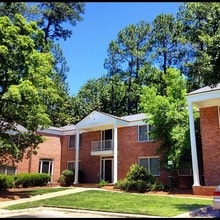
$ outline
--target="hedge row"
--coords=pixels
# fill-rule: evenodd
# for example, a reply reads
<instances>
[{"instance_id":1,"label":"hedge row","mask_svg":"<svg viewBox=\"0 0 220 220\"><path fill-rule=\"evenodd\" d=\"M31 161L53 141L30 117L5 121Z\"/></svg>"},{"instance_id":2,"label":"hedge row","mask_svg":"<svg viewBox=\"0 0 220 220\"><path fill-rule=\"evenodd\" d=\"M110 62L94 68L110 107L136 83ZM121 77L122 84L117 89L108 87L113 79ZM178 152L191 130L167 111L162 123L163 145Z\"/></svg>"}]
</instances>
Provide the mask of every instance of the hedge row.
<instances>
[{"instance_id":1,"label":"hedge row","mask_svg":"<svg viewBox=\"0 0 220 220\"><path fill-rule=\"evenodd\" d=\"M9 175L0 174L0 190L5 190L7 189L16 187L16 188L20 187L24 187L24 188L28 187L41 186L46 186L48 183L50 179L50 175L45 173L21 173L23 174Z\"/></svg>"}]
</instances>

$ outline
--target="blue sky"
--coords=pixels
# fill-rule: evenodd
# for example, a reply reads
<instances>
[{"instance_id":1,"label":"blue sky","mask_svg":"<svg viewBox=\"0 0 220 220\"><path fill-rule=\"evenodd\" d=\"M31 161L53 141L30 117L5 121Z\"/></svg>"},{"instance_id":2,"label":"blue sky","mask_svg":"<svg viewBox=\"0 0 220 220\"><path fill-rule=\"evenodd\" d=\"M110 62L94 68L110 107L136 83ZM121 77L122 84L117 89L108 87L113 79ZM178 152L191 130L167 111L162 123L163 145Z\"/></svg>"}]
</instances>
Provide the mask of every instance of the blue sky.
<instances>
[{"instance_id":1,"label":"blue sky","mask_svg":"<svg viewBox=\"0 0 220 220\"><path fill-rule=\"evenodd\" d=\"M167 14L167 13L176 15L181 2L85 2L85 13L82 15L83 21L77 23L75 27L72 28L73 36L65 41L60 42L64 55L68 63L70 70L67 76L67 81L70 88L70 95L76 95L80 88L90 79L96 79L107 73L103 66L105 58L107 57L107 50L110 42L117 39L117 35L121 29L125 28L128 24L136 24L142 20L151 23L157 15L164 13Z\"/></svg>"}]
</instances>

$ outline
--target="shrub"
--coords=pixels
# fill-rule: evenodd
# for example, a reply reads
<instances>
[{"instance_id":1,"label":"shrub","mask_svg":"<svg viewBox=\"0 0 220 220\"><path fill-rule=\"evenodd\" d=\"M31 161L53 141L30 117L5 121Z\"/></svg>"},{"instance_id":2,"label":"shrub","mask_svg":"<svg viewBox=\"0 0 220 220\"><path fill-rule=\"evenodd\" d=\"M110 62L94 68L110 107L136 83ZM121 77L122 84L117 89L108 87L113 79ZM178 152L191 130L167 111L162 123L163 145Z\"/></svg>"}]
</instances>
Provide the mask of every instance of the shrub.
<instances>
[{"instance_id":1,"label":"shrub","mask_svg":"<svg viewBox=\"0 0 220 220\"><path fill-rule=\"evenodd\" d=\"M103 187L109 184L109 181L106 181L102 179L103 180L99 180L101 181L96 185L99 187Z\"/></svg>"},{"instance_id":2,"label":"shrub","mask_svg":"<svg viewBox=\"0 0 220 220\"><path fill-rule=\"evenodd\" d=\"M74 174L72 170L67 169L63 171L62 172L62 173L59 178L58 181L59 182L61 186L69 186L73 184L74 178Z\"/></svg>"},{"instance_id":3,"label":"shrub","mask_svg":"<svg viewBox=\"0 0 220 220\"><path fill-rule=\"evenodd\" d=\"M147 191L148 190L148 186L146 182L147 181L139 180L135 181L133 180L129 180L131 181L127 181L126 184L125 191L130 192L136 192L143 193Z\"/></svg>"},{"instance_id":4,"label":"shrub","mask_svg":"<svg viewBox=\"0 0 220 220\"><path fill-rule=\"evenodd\" d=\"M127 191L126 190L127 179L125 178L123 179L121 179L116 182L114 186L114 188L123 190Z\"/></svg>"},{"instance_id":5,"label":"shrub","mask_svg":"<svg viewBox=\"0 0 220 220\"><path fill-rule=\"evenodd\" d=\"M7 175L1 174L0 177L0 190L5 190L9 188L13 188L14 186L14 175Z\"/></svg>"},{"instance_id":6,"label":"shrub","mask_svg":"<svg viewBox=\"0 0 220 220\"><path fill-rule=\"evenodd\" d=\"M150 185L149 187L151 191L160 191L165 190L165 186L161 183L160 184L157 180L156 182Z\"/></svg>"},{"instance_id":7,"label":"shrub","mask_svg":"<svg viewBox=\"0 0 220 220\"><path fill-rule=\"evenodd\" d=\"M50 175L45 173L21 173L23 174L19 174L15 175L15 186L18 187L22 187L27 188L25 187L42 186L46 186L48 183L50 179Z\"/></svg>"},{"instance_id":8,"label":"shrub","mask_svg":"<svg viewBox=\"0 0 220 220\"><path fill-rule=\"evenodd\" d=\"M155 177L150 173L148 171L145 167L141 166L136 165L138 164L132 164L128 172L126 178L123 179L118 181L115 185L114 187L128 192L136 192L143 193L147 191L158 190L164 189L163 185L160 183L158 183L156 177Z\"/></svg>"},{"instance_id":9,"label":"shrub","mask_svg":"<svg viewBox=\"0 0 220 220\"><path fill-rule=\"evenodd\" d=\"M65 169L67 170L63 170L61 175L60 176L58 180L58 183L62 186L69 186L73 184L74 180L75 173L74 170ZM79 170L78 176L78 180L80 184L81 183L83 182L84 174L82 170Z\"/></svg>"},{"instance_id":10,"label":"shrub","mask_svg":"<svg viewBox=\"0 0 220 220\"><path fill-rule=\"evenodd\" d=\"M143 181L147 181L148 183L152 183L156 181L156 178L150 173L148 171L145 167L137 165L138 164L135 164L131 165L131 166L127 175L127 180L130 181L136 181L140 180Z\"/></svg>"}]
</instances>

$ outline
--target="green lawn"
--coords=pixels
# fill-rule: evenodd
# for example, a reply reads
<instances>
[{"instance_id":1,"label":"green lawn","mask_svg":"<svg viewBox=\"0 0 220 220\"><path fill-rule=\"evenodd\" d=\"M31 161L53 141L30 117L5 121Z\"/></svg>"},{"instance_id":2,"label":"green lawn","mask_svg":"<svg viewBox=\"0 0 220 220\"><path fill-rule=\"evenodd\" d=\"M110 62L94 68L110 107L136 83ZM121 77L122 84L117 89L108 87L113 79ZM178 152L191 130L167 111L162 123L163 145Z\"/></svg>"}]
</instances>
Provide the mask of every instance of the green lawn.
<instances>
[{"instance_id":1,"label":"green lawn","mask_svg":"<svg viewBox=\"0 0 220 220\"><path fill-rule=\"evenodd\" d=\"M28 195L35 196L37 195L40 195L48 193L56 192L66 190L70 188L66 187L57 187L51 188L47 187L49 188L42 188L30 190L23 191Z\"/></svg>"},{"instance_id":2,"label":"green lawn","mask_svg":"<svg viewBox=\"0 0 220 220\"><path fill-rule=\"evenodd\" d=\"M156 216L167 217L171 217L185 213L199 208L207 206L212 205L212 200L205 199L191 198L186 198L163 196L151 195L145 194L125 193L93 190L89 190L83 192L75 193L57 197L32 202L24 203L16 205L8 206L7 209L11 210L29 208L42 206L80 209L102 211L114 212L135 214L139 214Z\"/></svg>"}]
</instances>

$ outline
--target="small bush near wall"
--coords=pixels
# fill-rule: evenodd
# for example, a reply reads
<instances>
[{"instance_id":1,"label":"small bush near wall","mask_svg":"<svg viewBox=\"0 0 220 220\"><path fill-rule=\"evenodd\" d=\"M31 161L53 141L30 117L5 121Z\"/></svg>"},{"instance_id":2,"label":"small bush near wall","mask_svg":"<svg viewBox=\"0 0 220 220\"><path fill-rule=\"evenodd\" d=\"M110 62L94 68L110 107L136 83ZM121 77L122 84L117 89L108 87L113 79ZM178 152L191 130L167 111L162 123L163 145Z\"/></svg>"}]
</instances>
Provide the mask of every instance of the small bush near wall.
<instances>
[{"instance_id":1,"label":"small bush near wall","mask_svg":"<svg viewBox=\"0 0 220 220\"><path fill-rule=\"evenodd\" d=\"M63 173L61 174L58 180L58 183L62 186L69 186L73 184L74 174L73 176L73 171L68 169L65 170L61 172Z\"/></svg>"},{"instance_id":2,"label":"small bush near wall","mask_svg":"<svg viewBox=\"0 0 220 220\"><path fill-rule=\"evenodd\" d=\"M13 188L14 186L14 175L8 175L0 174L0 190L5 190L9 188Z\"/></svg>"},{"instance_id":3,"label":"small bush near wall","mask_svg":"<svg viewBox=\"0 0 220 220\"><path fill-rule=\"evenodd\" d=\"M22 187L27 188L25 187L42 186L46 186L48 183L50 179L50 175L45 173L21 173L23 174L18 174L14 176L15 182L15 187Z\"/></svg>"},{"instance_id":4,"label":"small bush near wall","mask_svg":"<svg viewBox=\"0 0 220 220\"><path fill-rule=\"evenodd\" d=\"M163 184L157 182L156 178L150 173L148 171L145 167L137 165L138 164L133 164L130 168L126 178L120 180L115 184L115 188L116 188L129 192L136 192L143 193L148 191L157 190L163 190L164 188Z\"/></svg>"},{"instance_id":5,"label":"small bush near wall","mask_svg":"<svg viewBox=\"0 0 220 220\"><path fill-rule=\"evenodd\" d=\"M58 183L62 186L71 186L73 184L74 180L75 173L74 170L71 170L67 169L63 171L62 172L62 173L59 178L58 181ZM78 179L79 183L82 183L83 182L84 174L82 170L79 170Z\"/></svg>"}]
</instances>

